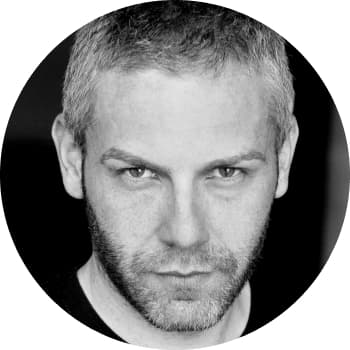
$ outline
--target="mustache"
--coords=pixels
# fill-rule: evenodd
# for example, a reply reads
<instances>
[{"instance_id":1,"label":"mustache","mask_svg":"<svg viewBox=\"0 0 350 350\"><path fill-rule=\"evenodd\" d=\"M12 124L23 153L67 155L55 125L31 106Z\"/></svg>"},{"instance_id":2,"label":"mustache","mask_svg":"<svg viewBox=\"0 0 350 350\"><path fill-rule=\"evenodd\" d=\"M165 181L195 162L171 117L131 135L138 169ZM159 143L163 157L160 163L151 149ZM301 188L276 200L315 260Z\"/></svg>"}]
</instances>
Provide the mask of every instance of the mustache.
<instances>
[{"instance_id":1,"label":"mustache","mask_svg":"<svg viewBox=\"0 0 350 350\"><path fill-rule=\"evenodd\" d=\"M237 259L231 251L222 247L219 247L211 245L206 245L204 246L187 248L171 247L164 246L151 252L137 251L133 256L131 263L133 269L141 273L166 271L179 269L182 270L187 270L189 269L198 271L209 272L214 270L223 272L224 273L235 273L238 265Z\"/></svg>"}]
</instances>

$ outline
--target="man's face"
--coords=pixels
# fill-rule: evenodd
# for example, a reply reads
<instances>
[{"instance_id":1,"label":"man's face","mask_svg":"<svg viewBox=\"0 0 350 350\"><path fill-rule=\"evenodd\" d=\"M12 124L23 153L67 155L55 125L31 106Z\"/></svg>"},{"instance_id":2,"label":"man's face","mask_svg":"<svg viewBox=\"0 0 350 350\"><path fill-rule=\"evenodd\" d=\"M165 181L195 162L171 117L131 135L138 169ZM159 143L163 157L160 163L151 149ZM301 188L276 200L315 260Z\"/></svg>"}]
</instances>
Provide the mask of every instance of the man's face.
<instances>
[{"instance_id":1,"label":"man's face","mask_svg":"<svg viewBox=\"0 0 350 350\"><path fill-rule=\"evenodd\" d=\"M87 133L87 150L84 166L84 184L95 254L110 280L135 308L154 325L166 330L202 330L215 324L226 311L246 281L252 262L260 247L277 183L277 161L274 145L274 133L268 121L267 101L260 76L248 75L241 66L231 65L227 71L215 78L204 75L172 75L153 70L127 74L108 72L103 74L96 89L95 123Z\"/></svg>"}]
</instances>

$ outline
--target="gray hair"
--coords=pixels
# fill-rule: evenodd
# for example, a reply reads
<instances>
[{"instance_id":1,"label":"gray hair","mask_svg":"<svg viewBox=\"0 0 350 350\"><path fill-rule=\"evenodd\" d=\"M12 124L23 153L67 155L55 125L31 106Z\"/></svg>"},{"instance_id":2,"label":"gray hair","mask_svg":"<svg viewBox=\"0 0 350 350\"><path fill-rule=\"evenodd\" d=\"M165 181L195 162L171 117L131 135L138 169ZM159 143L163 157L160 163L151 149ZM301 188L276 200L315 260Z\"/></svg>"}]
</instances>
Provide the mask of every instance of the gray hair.
<instances>
[{"instance_id":1,"label":"gray hair","mask_svg":"<svg viewBox=\"0 0 350 350\"><path fill-rule=\"evenodd\" d=\"M264 77L269 94L269 116L276 130L276 147L279 149L291 127L293 117L294 93L291 74L289 69L284 40L276 33L262 24L244 15L229 9L199 2L174 0L145 3L129 7L110 13L95 20L83 27L77 32L66 73L63 92L63 108L66 127L71 131L77 144L84 147L86 130L93 120L94 108L94 88L101 72L117 69L123 72L130 72L148 68L154 68L177 74L194 71L198 71L219 73L227 62L234 61L242 63L252 70Z\"/></svg>"}]
</instances>

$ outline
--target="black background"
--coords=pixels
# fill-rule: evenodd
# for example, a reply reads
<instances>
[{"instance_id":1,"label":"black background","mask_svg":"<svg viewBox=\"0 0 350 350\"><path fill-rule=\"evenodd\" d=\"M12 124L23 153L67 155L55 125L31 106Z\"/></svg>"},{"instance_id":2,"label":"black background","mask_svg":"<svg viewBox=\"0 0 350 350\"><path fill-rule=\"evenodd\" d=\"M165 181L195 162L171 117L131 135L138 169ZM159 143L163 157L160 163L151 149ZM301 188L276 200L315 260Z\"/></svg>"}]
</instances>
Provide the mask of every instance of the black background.
<instances>
[{"instance_id":1,"label":"black background","mask_svg":"<svg viewBox=\"0 0 350 350\"><path fill-rule=\"evenodd\" d=\"M292 168L289 189L286 195L276 201L273 207L270 225L262 259L251 281L252 289L252 315L255 327L259 327L280 314L300 297L316 277L327 259L339 233L345 212L349 184L348 157L344 132L338 115L330 95L315 71L293 47L288 45L291 70L295 78L296 99L295 112L300 127L300 135ZM50 137L50 131L53 120L61 110L61 92L65 69L73 37L69 37L47 56L26 84L15 106L8 125L3 146L1 164L1 192L6 219L15 244L24 262L36 280L50 294L54 294L56 276L81 265L88 259L91 247L87 230L83 203L70 197L64 191L55 150Z\"/></svg>"}]
</instances>

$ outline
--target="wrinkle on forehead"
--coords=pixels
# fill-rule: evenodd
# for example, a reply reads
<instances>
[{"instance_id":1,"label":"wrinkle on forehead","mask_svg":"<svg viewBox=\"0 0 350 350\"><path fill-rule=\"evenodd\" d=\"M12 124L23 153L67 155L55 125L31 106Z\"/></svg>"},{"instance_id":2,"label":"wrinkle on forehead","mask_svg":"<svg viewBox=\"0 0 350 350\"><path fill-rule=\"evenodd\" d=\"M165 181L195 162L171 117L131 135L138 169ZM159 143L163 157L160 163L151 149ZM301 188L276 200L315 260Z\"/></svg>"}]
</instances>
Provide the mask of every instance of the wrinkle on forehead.
<instances>
[{"instance_id":1,"label":"wrinkle on forehead","mask_svg":"<svg viewBox=\"0 0 350 350\"><path fill-rule=\"evenodd\" d=\"M181 153L192 151L201 156L210 150L213 156L219 157L223 150L228 149L239 152L249 148L251 143L259 147L264 147L268 132L267 127L268 106L264 93L262 78L238 69L232 69L216 78L199 75L166 75L162 72L153 70L124 74L109 72L102 74L97 91L96 116L97 120L94 139L103 136L100 143L112 146L126 144L135 149L152 154L170 153L178 148L179 152L171 155L181 157Z\"/></svg>"}]
</instances>

